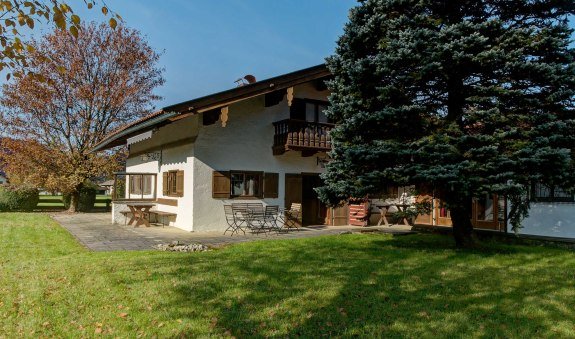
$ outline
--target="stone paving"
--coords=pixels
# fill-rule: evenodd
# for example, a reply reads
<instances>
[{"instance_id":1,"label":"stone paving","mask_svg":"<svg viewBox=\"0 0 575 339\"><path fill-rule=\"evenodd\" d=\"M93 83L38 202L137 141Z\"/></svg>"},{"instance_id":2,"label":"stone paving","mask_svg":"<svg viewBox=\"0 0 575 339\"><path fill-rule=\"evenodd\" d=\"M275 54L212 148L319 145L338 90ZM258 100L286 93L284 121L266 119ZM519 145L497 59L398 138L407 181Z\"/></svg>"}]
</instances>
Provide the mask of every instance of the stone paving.
<instances>
[{"instance_id":1,"label":"stone paving","mask_svg":"<svg viewBox=\"0 0 575 339\"><path fill-rule=\"evenodd\" d=\"M199 243L213 247L218 247L236 243L259 240L282 239L292 239L328 235L334 235L348 231L353 233L366 232L379 232L395 234L409 234L414 233L410 227L402 225L361 227L353 226L312 226L279 234L272 233L268 235L260 234L223 235L222 232L188 232L175 227L156 225L149 227L135 227L127 225L111 224L111 213L79 213L75 214L61 213L55 213L50 216L66 229L83 245L87 248L94 251L143 250L151 250L154 245L169 243L173 241L179 241L186 244L193 243Z\"/></svg>"}]
</instances>

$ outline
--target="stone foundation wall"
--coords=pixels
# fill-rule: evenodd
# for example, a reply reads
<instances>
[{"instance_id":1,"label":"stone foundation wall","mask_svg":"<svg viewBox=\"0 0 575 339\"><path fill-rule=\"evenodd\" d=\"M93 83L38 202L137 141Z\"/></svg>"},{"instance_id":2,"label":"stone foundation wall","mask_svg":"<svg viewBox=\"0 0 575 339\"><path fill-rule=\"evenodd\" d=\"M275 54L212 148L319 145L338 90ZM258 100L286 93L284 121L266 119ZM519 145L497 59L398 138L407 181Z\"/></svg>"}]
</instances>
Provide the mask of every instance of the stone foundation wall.
<instances>
[{"instance_id":1,"label":"stone foundation wall","mask_svg":"<svg viewBox=\"0 0 575 339\"><path fill-rule=\"evenodd\" d=\"M115 224L124 224L129 220L126 220L126 217L120 212L129 211L127 204L132 204L135 202L131 201L113 201L112 204L111 214L112 216L112 223Z\"/></svg>"}]
</instances>

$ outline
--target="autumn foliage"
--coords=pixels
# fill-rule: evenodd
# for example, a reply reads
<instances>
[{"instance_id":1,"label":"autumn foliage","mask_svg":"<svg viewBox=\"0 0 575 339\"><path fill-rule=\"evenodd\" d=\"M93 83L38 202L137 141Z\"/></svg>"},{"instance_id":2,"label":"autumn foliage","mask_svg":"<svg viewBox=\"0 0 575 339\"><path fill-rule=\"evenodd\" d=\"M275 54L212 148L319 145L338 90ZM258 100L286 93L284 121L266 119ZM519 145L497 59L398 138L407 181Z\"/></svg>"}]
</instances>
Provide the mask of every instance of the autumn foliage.
<instances>
[{"instance_id":1,"label":"autumn foliage","mask_svg":"<svg viewBox=\"0 0 575 339\"><path fill-rule=\"evenodd\" d=\"M26 68L27 64L27 53L35 49L33 45L21 40L21 37L38 25L51 24L56 28L69 31L73 36L77 37L81 26L81 19L73 10L81 4L77 2L70 6L69 1L53 0L36 0L32 1L12 0L0 1L0 69L9 68L17 75L30 74ZM120 15L110 10L105 3L95 0L82 0L83 4L89 9L99 8L104 16L109 16L108 23L114 29L122 20ZM6 76L10 78L11 72Z\"/></svg>"},{"instance_id":2,"label":"autumn foliage","mask_svg":"<svg viewBox=\"0 0 575 339\"><path fill-rule=\"evenodd\" d=\"M107 134L122 125L148 114L153 107L152 102L160 98L152 92L164 82L161 69L156 66L159 56L135 30L119 26L115 30L106 25L91 24L81 27L77 39L67 31L59 30L31 43L34 47L29 56L28 69L34 74L16 78L4 86L0 102L4 109L1 119L5 134L12 137L3 139L2 144L5 150L1 156L7 173L12 183L26 182L52 190L58 190L76 195L85 180L106 174L118 168L118 158L122 155L112 154L96 155L90 153L91 148ZM71 211L76 207L72 202Z\"/></svg>"}]
</instances>

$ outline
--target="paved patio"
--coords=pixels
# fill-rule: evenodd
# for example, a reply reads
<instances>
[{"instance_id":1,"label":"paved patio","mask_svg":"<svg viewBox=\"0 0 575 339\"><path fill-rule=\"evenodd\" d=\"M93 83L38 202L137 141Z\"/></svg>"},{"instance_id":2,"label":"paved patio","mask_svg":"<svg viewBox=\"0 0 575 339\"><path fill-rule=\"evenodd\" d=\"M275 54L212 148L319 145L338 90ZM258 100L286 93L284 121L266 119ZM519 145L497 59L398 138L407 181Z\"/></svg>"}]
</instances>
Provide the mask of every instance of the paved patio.
<instances>
[{"instance_id":1,"label":"paved patio","mask_svg":"<svg viewBox=\"0 0 575 339\"><path fill-rule=\"evenodd\" d=\"M354 233L367 232L379 232L395 234L409 234L414 233L410 227L402 225L361 227L353 226L317 226L303 227L300 232L295 230L277 235L273 233L268 235L260 234L223 235L222 232L188 232L175 227L166 226L138 227L111 224L111 213L80 213L76 214L58 213L50 216L66 229L83 245L87 248L94 251L143 250L150 250L156 244L167 243L178 241L188 244L193 243L199 243L213 247L218 247L240 242L276 239L291 239L312 237L326 235L336 235L346 231Z\"/></svg>"}]
</instances>

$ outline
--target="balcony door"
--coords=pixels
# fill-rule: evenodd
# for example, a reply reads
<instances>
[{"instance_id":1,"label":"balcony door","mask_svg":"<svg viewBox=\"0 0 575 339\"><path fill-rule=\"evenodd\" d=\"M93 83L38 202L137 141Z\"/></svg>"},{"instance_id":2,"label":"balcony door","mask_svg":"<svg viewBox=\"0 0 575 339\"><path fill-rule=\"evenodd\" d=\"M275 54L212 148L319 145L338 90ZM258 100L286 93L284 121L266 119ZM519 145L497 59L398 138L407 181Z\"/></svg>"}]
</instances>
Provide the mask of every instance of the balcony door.
<instances>
[{"instance_id":1,"label":"balcony door","mask_svg":"<svg viewBox=\"0 0 575 339\"><path fill-rule=\"evenodd\" d=\"M325 110L328 106L329 102L319 100L295 98L290 109L290 119L304 121L314 123L329 123L327 116L325 114Z\"/></svg>"}]
</instances>

